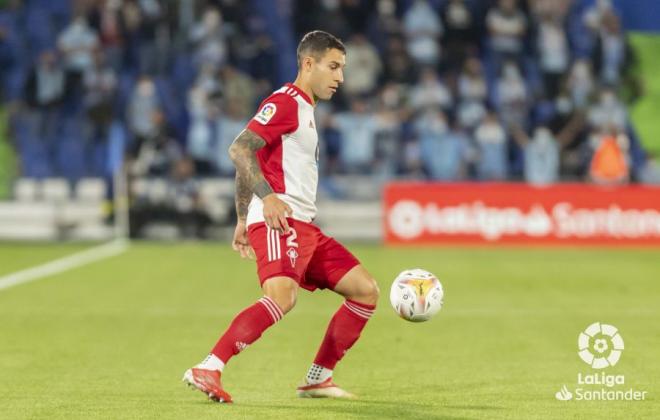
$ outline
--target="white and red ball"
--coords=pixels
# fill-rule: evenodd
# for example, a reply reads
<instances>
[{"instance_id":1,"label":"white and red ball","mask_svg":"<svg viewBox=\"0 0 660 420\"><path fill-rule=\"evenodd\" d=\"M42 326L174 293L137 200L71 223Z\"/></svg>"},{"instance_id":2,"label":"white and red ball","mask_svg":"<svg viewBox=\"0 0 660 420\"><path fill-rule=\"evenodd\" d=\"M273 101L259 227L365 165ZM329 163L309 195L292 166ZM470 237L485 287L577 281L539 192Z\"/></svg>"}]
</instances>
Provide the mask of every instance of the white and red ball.
<instances>
[{"instance_id":1,"label":"white and red ball","mask_svg":"<svg viewBox=\"0 0 660 420\"><path fill-rule=\"evenodd\" d=\"M390 301L394 309L401 318L413 322L423 322L428 320L434 316L441 308L443 304L444 293L442 285L435 275L423 269L409 269L402 272L397 276L392 285L390 293Z\"/></svg>"}]
</instances>

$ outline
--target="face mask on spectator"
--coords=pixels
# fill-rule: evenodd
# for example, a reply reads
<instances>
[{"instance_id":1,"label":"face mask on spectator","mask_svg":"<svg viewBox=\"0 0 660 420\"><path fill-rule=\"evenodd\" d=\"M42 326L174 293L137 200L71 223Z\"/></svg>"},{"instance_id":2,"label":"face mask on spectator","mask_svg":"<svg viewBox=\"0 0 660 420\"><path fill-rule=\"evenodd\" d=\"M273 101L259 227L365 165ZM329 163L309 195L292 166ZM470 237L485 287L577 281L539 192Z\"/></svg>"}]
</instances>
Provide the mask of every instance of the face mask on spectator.
<instances>
[{"instance_id":1,"label":"face mask on spectator","mask_svg":"<svg viewBox=\"0 0 660 420\"><path fill-rule=\"evenodd\" d=\"M557 111L561 114L565 115L570 113L572 111L573 107L572 103L570 99L562 96L557 99L556 103Z\"/></svg>"},{"instance_id":2,"label":"face mask on spectator","mask_svg":"<svg viewBox=\"0 0 660 420\"><path fill-rule=\"evenodd\" d=\"M431 111L429 115L430 119L430 125L433 131L437 133L443 133L441 134L447 133L448 129L446 121L441 115L436 112Z\"/></svg>"},{"instance_id":3,"label":"face mask on spectator","mask_svg":"<svg viewBox=\"0 0 660 420\"><path fill-rule=\"evenodd\" d=\"M612 92L606 92L601 95L601 101L600 101L603 106L610 107L616 105L617 100L615 96Z\"/></svg>"},{"instance_id":4,"label":"face mask on spectator","mask_svg":"<svg viewBox=\"0 0 660 420\"><path fill-rule=\"evenodd\" d=\"M548 128L546 127L537 127L534 133L534 141L540 144L547 144L552 142L553 141L552 134Z\"/></svg>"},{"instance_id":5,"label":"face mask on spectator","mask_svg":"<svg viewBox=\"0 0 660 420\"><path fill-rule=\"evenodd\" d=\"M520 73L518 69L515 65L506 65L503 71L503 75L506 80L516 80L520 79Z\"/></svg>"},{"instance_id":6,"label":"face mask on spectator","mask_svg":"<svg viewBox=\"0 0 660 420\"><path fill-rule=\"evenodd\" d=\"M152 96L154 92L155 88L153 82L149 80L144 80L139 83L137 90L139 95L142 96Z\"/></svg>"}]
</instances>

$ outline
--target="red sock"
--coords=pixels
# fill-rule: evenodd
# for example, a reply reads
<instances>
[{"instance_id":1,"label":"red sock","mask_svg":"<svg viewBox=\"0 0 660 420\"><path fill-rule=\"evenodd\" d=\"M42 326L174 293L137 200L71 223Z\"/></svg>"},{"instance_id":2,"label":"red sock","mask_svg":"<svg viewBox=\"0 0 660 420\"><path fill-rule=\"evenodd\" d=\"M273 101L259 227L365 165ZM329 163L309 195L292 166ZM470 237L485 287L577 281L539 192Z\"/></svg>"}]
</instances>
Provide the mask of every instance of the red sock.
<instances>
[{"instance_id":1,"label":"red sock","mask_svg":"<svg viewBox=\"0 0 660 420\"><path fill-rule=\"evenodd\" d=\"M219 358L222 362L226 364L230 358L239 353L245 348L259 338L265 330L282 318L283 314L280 308L271 298L264 296L251 306L245 309L236 316L227 330L212 349L212 353Z\"/></svg>"},{"instance_id":2,"label":"red sock","mask_svg":"<svg viewBox=\"0 0 660 420\"><path fill-rule=\"evenodd\" d=\"M375 309L375 305L369 305L350 300L346 300L333 317L327 329L325 336L314 361L315 364L322 366L328 369L332 370L335 366L358 339L362 330L373 313Z\"/></svg>"}]
</instances>

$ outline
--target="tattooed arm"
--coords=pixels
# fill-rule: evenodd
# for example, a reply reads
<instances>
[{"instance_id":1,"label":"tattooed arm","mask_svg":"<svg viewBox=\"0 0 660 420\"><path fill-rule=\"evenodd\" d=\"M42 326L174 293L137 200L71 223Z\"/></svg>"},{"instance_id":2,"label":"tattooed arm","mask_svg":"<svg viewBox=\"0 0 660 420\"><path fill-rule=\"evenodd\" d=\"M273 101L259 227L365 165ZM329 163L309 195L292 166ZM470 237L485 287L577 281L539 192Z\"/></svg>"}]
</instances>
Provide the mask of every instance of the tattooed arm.
<instances>
[{"instance_id":1,"label":"tattooed arm","mask_svg":"<svg viewBox=\"0 0 660 420\"><path fill-rule=\"evenodd\" d=\"M239 135L232 144L229 150L230 156L236 168L236 191L235 195L236 209L239 220L245 221L249 204L254 193L261 199L274 192L265 179L261 170L255 154L260 149L266 145L266 142L256 134L246 128Z\"/></svg>"},{"instance_id":2,"label":"tattooed arm","mask_svg":"<svg viewBox=\"0 0 660 420\"><path fill-rule=\"evenodd\" d=\"M272 228L284 233L288 231L289 227L285 217L291 213L291 208L277 197L264 177L256 157L256 152L266 145L266 141L250 130L245 128L233 142L229 150L230 156L236 168L236 207L239 223L245 223L248 207L253 193L263 200L264 208L264 217L266 224Z\"/></svg>"}]
</instances>

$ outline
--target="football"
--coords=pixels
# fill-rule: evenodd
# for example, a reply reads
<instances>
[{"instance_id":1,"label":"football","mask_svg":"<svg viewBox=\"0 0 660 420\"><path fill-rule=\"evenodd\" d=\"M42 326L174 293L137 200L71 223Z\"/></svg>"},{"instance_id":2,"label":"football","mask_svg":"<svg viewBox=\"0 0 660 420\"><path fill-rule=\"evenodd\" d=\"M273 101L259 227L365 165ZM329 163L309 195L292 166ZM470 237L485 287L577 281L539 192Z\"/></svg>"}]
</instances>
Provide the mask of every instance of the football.
<instances>
[{"instance_id":1,"label":"football","mask_svg":"<svg viewBox=\"0 0 660 420\"><path fill-rule=\"evenodd\" d=\"M392 285L390 293L390 300L394 309L401 318L413 322L423 322L428 320L434 316L442 307L444 294L443 288L440 282L434 274L422 269L409 269L402 272L397 276Z\"/></svg>"}]
</instances>

